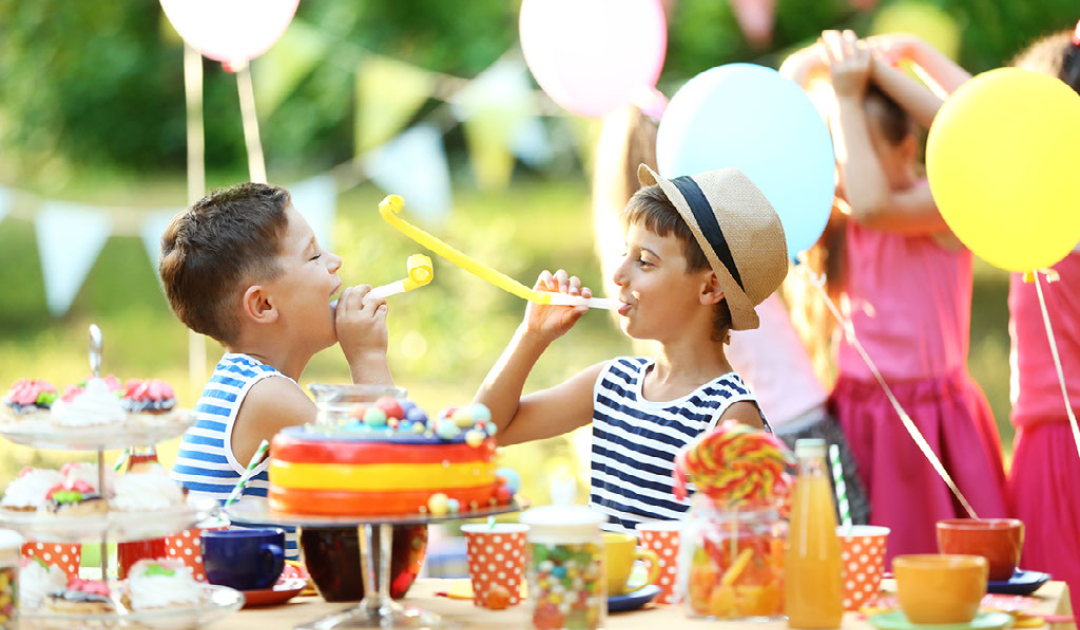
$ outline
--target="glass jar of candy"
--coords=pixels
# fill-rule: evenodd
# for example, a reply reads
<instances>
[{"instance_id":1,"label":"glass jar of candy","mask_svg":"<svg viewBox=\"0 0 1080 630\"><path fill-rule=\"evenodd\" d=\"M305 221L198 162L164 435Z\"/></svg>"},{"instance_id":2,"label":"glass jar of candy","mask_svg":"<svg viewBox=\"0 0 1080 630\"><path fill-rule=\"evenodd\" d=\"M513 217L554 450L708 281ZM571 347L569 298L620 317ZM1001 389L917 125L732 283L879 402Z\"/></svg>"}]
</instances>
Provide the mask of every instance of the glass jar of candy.
<instances>
[{"instance_id":1,"label":"glass jar of candy","mask_svg":"<svg viewBox=\"0 0 1080 630\"><path fill-rule=\"evenodd\" d=\"M375 403L383 399L395 399L399 404L406 402L407 391L402 388L390 386L349 384L312 384L307 387L313 393L318 411L317 424L328 425L340 425L363 420L367 410L376 407ZM407 403L408 408L414 408L415 404Z\"/></svg>"},{"instance_id":2,"label":"glass jar of candy","mask_svg":"<svg viewBox=\"0 0 1080 630\"><path fill-rule=\"evenodd\" d=\"M16 532L9 530L0 530L0 628L14 627L13 620L17 614L18 606L18 576L23 538Z\"/></svg>"},{"instance_id":3,"label":"glass jar of candy","mask_svg":"<svg viewBox=\"0 0 1080 630\"><path fill-rule=\"evenodd\" d=\"M732 510L717 504L712 498L700 493L694 496L680 544L676 598L681 601L687 614L693 617L729 620L736 619L774 619L783 616L783 547L787 532L787 524L774 509Z\"/></svg>"},{"instance_id":4,"label":"glass jar of candy","mask_svg":"<svg viewBox=\"0 0 1080 630\"><path fill-rule=\"evenodd\" d=\"M607 518L582 506L546 506L526 510L519 520L530 527L527 537L528 627L535 630L595 630L606 624L607 602L603 540L599 526Z\"/></svg>"}]
</instances>

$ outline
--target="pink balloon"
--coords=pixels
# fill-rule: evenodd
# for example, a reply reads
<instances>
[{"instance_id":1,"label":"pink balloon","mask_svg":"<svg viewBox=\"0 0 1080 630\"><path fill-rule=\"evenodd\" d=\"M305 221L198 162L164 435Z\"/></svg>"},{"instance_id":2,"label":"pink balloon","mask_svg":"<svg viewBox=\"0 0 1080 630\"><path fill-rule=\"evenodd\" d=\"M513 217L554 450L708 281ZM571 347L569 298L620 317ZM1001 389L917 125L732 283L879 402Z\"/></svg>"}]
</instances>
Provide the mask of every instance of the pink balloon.
<instances>
[{"instance_id":1,"label":"pink balloon","mask_svg":"<svg viewBox=\"0 0 1080 630\"><path fill-rule=\"evenodd\" d=\"M527 64L539 85L553 100L566 109L583 116L598 117L632 101L635 90L654 88L663 65L667 41L666 20L659 0L523 0L520 12L520 39Z\"/></svg>"},{"instance_id":2,"label":"pink balloon","mask_svg":"<svg viewBox=\"0 0 1080 630\"><path fill-rule=\"evenodd\" d=\"M291 21L300 0L160 0L163 10L173 26L185 41L206 57L234 66L255 58L268 50L283 34Z\"/></svg>"}]
</instances>

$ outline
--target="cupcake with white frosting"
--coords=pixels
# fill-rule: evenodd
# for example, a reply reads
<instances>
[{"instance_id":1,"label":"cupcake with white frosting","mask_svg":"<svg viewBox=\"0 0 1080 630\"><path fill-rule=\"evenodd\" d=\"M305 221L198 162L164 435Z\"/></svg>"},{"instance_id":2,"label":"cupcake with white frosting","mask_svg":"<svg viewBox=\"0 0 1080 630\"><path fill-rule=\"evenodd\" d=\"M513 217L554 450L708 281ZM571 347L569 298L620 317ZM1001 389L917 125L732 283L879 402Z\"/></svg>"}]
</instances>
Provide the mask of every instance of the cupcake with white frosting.
<instances>
[{"instance_id":1,"label":"cupcake with white frosting","mask_svg":"<svg viewBox=\"0 0 1080 630\"><path fill-rule=\"evenodd\" d=\"M21 562L21 567L19 575L19 607L25 611L33 611L38 609L49 595L65 590L68 582L67 576L61 568L55 565L50 565L38 558L24 558Z\"/></svg>"},{"instance_id":2,"label":"cupcake with white frosting","mask_svg":"<svg viewBox=\"0 0 1080 630\"><path fill-rule=\"evenodd\" d=\"M48 491L55 486L64 482L65 478L63 473L48 469L39 469L27 467L20 472L19 476L8 485L0 502L0 507L6 510L31 512L38 509L45 504Z\"/></svg>"},{"instance_id":3,"label":"cupcake with white frosting","mask_svg":"<svg viewBox=\"0 0 1080 630\"><path fill-rule=\"evenodd\" d=\"M84 427L123 423L127 416L120 399L120 394L105 379L91 378L86 383L85 388L73 387L67 388L62 396L53 403L51 411L54 422L62 426L75 427Z\"/></svg>"},{"instance_id":4,"label":"cupcake with white frosting","mask_svg":"<svg viewBox=\"0 0 1080 630\"><path fill-rule=\"evenodd\" d=\"M160 559L158 560L140 560L130 570L123 602L131 610L136 612L146 610L193 606L202 603L204 599L204 588L194 579L192 568L185 566L181 561Z\"/></svg>"},{"instance_id":5,"label":"cupcake with white frosting","mask_svg":"<svg viewBox=\"0 0 1080 630\"><path fill-rule=\"evenodd\" d=\"M112 510L128 512L144 512L172 510L184 505L184 493L180 486L170 479L163 467L155 466L148 469L144 472L130 472L118 478L115 484L115 496L110 499L110 506Z\"/></svg>"}]
</instances>

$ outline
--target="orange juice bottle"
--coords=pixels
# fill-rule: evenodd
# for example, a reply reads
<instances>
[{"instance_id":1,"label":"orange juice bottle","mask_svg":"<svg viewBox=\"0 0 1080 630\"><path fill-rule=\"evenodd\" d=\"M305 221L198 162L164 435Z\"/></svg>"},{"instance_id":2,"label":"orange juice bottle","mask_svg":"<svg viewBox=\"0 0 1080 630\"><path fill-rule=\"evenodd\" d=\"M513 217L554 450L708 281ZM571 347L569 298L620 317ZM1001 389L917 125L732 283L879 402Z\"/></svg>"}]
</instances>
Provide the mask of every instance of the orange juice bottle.
<instances>
[{"instance_id":1,"label":"orange juice bottle","mask_svg":"<svg viewBox=\"0 0 1080 630\"><path fill-rule=\"evenodd\" d=\"M798 475L793 498L789 531L786 543L784 572L785 612L789 619L788 626L794 628L819 629L839 628L843 613L840 547L836 532L837 524L833 497L826 465L826 444L821 439L803 439L797 441L795 451L798 462Z\"/></svg>"}]
</instances>

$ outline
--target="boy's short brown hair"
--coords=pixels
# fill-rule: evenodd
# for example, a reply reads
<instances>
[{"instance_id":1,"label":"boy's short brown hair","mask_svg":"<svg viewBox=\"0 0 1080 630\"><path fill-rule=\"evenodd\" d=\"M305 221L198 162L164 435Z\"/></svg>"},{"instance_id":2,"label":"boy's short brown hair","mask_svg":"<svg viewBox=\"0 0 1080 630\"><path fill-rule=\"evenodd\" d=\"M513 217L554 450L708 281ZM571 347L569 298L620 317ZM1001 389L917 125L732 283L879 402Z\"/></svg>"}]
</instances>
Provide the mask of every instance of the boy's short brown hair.
<instances>
[{"instance_id":1,"label":"boy's short brown hair","mask_svg":"<svg viewBox=\"0 0 1080 630\"><path fill-rule=\"evenodd\" d=\"M280 241L287 228L286 207L292 202L289 193L284 188L260 183L243 183L215 191L174 217L162 237L159 271L169 303L180 320L191 329L211 337L227 346L236 340L239 318L234 308L237 289L245 282L270 280L280 272L275 259L280 251Z\"/></svg>"},{"instance_id":2,"label":"boy's short brown hair","mask_svg":"<svg viewBox=\"0 0 1080 630\"><path fill-rule=\"evenodd\" d=\"M631 198L623 212L623 216L627 225L639 225L658 236L665 237L672 233L683 245L683 254L686 261L686 273L692 273L711 268L709 261L694 236L691 230L660 186L653 184L639 189ZM712 337L713 341L722 342L727 338L731 325L731 315L726 299L717 304L714 311Z\"/></svg>"}]
</instances>

